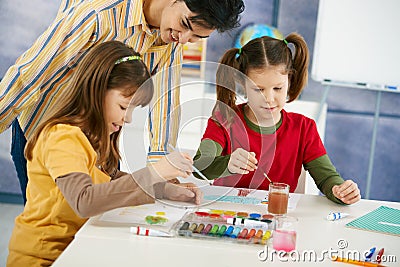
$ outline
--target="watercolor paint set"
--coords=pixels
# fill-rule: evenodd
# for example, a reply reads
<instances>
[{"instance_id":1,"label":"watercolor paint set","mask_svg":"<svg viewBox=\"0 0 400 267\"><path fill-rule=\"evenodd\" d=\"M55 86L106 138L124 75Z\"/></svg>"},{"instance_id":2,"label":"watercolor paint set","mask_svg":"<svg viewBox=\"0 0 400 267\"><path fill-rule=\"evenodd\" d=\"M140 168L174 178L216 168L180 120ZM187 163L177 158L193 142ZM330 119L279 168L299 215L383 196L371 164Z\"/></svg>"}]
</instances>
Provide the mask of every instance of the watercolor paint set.
<instances>
[{"instance_id":1,"label":"watercolor paint set","mask_svg":"<svg viewBox=\"0 0 400 267\"><path fill-rule=\"evenodd\" d=\"M241 211L219 210L200 209L186 213L176 226L176 234L183 237L191 238L210 239L248 244L266 245L271 236L275 223L273 215L269 214L250 213Z\"/></svg>"}]
</instances>

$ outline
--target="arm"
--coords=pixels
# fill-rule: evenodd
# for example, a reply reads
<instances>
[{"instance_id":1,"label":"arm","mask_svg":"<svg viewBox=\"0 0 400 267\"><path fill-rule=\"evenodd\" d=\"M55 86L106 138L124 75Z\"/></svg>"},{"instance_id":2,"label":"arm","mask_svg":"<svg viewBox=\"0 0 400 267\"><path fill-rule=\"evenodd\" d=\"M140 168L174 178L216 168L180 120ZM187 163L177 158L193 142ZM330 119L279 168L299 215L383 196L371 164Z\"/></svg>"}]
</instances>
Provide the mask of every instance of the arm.
<instances>
[{"instance_id":1,"label":"arm","mask_svg":"<svg viewBox=\"0 0 400 267\"><path fill-rule=\"evenodd\" d=\"M111 175L111 180L115 180L120 178L128 174L128 173L118 170L117 169L114 175Z\"/></svg>"},{"instance_id":2,"label":"arm","mask_svg":"<svg viewBox=\"0 0 400 267\"><path fill-rule=\"evenodd\" d=\"M218 143L212 140L208 139L204 139L200 144L199 148L194 158L194 166L198 168L208 179L214 179L222 177L231 175L228 169L228 164L230 159L230 155L225 156L221 156L223 150L222 146ZM200 178L197 173L193 173L194 177Z\"/></svg>"},{"instance_id":3,"label":"arm","mask_svg":"<svg viewBox=\"0 0 400 267\"><path fill-rule=\"evenodd\" d=\"M313 178L317 186L331 201L341 204L351 204L359 200L359 191L356 184L349 180L345 181L336 170L329 158L328 155L324 155L308 163L304 166ZM343 196L339 195L343 192ZM348 191L341 192L345 190Z\"/></svg>"},{"instance_id":4,"label":"arm","mask_svg":"<svg viewBox=\"0 0 400 267\"><path fill-rule=\"evenodd\" d=\"M56 179L56 183L60 190L71 207L82 218L93 216L118 207L140 205L150 203L154 203L154 198L162 198L164 194L165 184L163 182L151 184L151 173L147 167L132 174L128 174L124 175L119 178L108 183L96 184L92 184L92 179L88 174L82 173L71 173L61 176Z\"/></svg>"},{"instance_id":5,"label":"arm","mask_svg":"<svg viewBox=\"0 0 400 267\"><path fill-rule=\"evenodd\" d=\"M237 148L230 154L226 155L222 155L225 149L230 146L230 137L225 128L214 118L210 118L208 121L207 127L199 148L194 158L194 165L209 179L214 179L227 176L234 174L246 174L257 168L257 160L254 153L241 148ZM224 154L230 153L228 149L228 152L224 152ZM197 177L197 174L193 174Z\"/></svg>"},{"instance_id":6,"label":"arm","mask_svg":"<svg viewBox=\"0 0 400 267\"><path fill-rule=\"evenodd\" d=\"M0 83L0 132L6 130L21 111L34 104L40 96L47 82L58 77L61 72L73 67L75 57L81 51L88 48L96 36L93 34L96 28L96 15L94 11L91 12L91 2L86 2L76 7L73 13L68 14L58 15L55 21L50 26L23 55L19 57L14 65L9 68L4 77Z\"/></svg>"},{"instance_id":7,"label":"arm","mask_svg":"<svg viewBox=\"0 0 400 267\"><path fill-rule=\"evenodd\" d=\"M132 174L117 173L115 179L109 181L109 176L103 175L96 175L96 172L100 172L95 165L97 156L90 143L79 127L61 124L52 127L45 136L41 134L35 149L35 157L41 162L62 192L67 201L77 214L83 217L92 216L110 209L131 205L137 205L154 202L154 197L160 198L164 197L186 201L193 200L199 202L199 194L196 188L186 188L180 187L174 190L171 184L164 181L173 179L177 176L186 177L191 173L192 161L188 154L173 152L156 163Z\"/></svg>"},{"instance_id":8,"label":"arm","mask_svg":"<svg viewBox=\"0 0 400 267\"><path fill-rule=\"evenodd\" d=\"M182 46L180 45L174 49L174 44L167 47L165 53L156 67L158 72L152 76L155 87L153 99L150 105L149 126L150 151L148 154L148 162L152 163L160 159L167 152L169 143L170 144L175 147L179 128L180 114L180 101L179 97L180 93L180 88L182 52Z\"/></svg>"},{"instance_id":9,"label":"arm","mask_svg":"<svg viewBox=\"0 0 400 267\"><path fill-rule=\"evenodd\" d=\"M155 198L159 199L164 198L177 201L193 201L198 205L201 203L202 193L194 184L188 183L177 185L171 183L161 182L152 184L151 180L152 174L148 168L144 168L131 175L127 174L120 177L116 180L112 180L108 183L96 184L92 184L92 179L88 174L75 172L56 178L56 184L69 204L76 214L83 218L94 216L115 208L153 203Z\"/></svg>"}]
</instances>

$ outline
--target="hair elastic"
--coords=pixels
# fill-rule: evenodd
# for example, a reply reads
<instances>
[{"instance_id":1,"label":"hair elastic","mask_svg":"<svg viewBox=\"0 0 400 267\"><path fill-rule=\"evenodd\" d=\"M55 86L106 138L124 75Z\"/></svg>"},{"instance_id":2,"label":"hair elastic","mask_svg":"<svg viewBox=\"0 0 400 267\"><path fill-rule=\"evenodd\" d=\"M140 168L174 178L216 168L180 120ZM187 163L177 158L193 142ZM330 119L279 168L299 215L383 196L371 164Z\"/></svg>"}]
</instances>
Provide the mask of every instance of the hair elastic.
<instances>
[{"instance_id":1,"label":"hair elastic","mask_svg":"<svg viewBox=\"0 0 400 267\"><path fill-rule=\"evenodd\" d=\"M238 51L235 58L237 59L241 54L242 50L241 46L239 49L238 47Z\"/></svg>"},{"instance_id":2,"label":"hair elastic","mask_svg":"<svg viewBox=\"0 0 400 267\"><path fill-rule=\"evenodd\" d=\"M283 41L287 46L288 44L288 43L286 39L283 39Z\"/></svg>"},{"instance_id":3,"label":"hair elastic","mask_svg":"<svg viewBox=\"0 0 400 267\"><path fill-rule=\"evenodd\" d=\"M115 63L115 65L119 64L123 62L135 60L141 60L140 56L134 55L130 55L132 56L127 56L117 60Z\"/></svg>"}]
</instances>

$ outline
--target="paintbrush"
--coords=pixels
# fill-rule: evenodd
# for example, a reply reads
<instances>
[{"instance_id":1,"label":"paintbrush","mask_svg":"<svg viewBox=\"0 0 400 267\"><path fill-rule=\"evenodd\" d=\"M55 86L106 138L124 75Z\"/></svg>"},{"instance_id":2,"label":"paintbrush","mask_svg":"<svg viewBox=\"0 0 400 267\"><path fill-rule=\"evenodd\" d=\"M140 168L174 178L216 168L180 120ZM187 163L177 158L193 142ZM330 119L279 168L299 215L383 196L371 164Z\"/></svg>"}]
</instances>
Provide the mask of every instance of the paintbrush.
<instances>
[{"instance_id":1,"label":"paintbrush","mask_svg":"<svg viewBox=\"0 0 400 267\"><path fill-rule=\"evenodd\" d=\"M266 179L271 183L269 184L273 184L273 183L266 173L264 171L264 175Z\"/></svg>"},{"instance_id":2,"label":"paintbrush","mask_svg":"<svg viewBox=\"0 0 400 267\"><path fill-rule=\"evenodd\" d=\"M205 175L200 172L200 170L199 170L194 166L192 165L194 171L204 180L210 185L212 185L211 181L208 179L207 178ZM171 144L167 145L174 151L176 150Z\"/></svg>"}]
</instances>

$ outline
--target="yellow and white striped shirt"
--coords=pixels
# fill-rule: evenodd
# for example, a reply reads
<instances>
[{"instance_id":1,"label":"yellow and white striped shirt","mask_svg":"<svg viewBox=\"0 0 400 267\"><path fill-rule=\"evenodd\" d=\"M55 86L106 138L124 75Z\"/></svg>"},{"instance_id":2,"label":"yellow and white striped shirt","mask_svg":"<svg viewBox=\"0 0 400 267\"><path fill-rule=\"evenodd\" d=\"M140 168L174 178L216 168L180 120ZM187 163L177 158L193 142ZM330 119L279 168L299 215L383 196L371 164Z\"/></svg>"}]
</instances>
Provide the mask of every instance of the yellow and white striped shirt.
<instances>
[{"instance_id":1,"label":"yellow and white striped shirt","mask_svg":"<svg viewBox=\"0 0 400 267\"><path fill-rule=\"evenodd\" d=\"M170 143L175 147L179 123L179 88L182 57L182 46L172 43L163 45L159 29L150 29L144 17L142 0L98 0L94 1L74 0L63 0L54 22L36 41L33 46L20 56L14 65L9 68L0 84L0 132L5 131L16 117L28 139L41 120L43 115L62 90L68 90L67 84L78 61L87 51L91 47L99 43L112 40L118 40L128 45L141 54L144 61L153 75L155 88L154 100L149 113L150 142L149 161L155 160L163 155Z\"/></svg>"}]
</instances>

